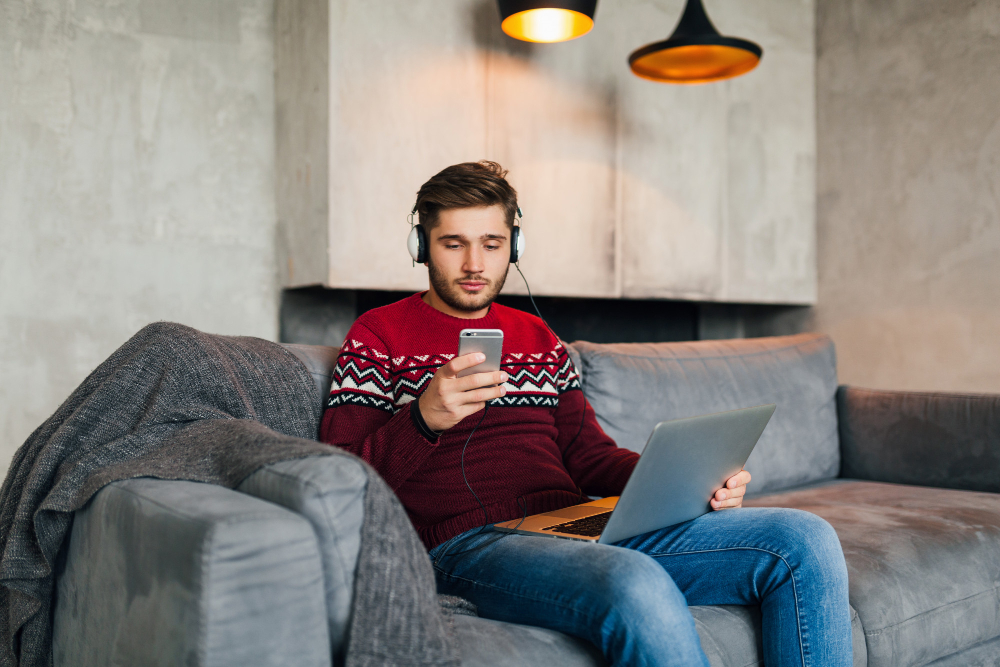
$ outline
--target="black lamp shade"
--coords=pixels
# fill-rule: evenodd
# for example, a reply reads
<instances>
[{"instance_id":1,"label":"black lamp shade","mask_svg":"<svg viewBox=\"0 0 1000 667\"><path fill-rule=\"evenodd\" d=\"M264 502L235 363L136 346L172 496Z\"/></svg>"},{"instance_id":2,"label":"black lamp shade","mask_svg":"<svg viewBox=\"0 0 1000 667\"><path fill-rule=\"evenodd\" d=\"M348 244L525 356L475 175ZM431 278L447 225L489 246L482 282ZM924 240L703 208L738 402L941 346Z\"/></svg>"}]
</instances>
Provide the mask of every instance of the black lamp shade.
<instances>
[{"instance_id":1,"label":"black lamp shade","mask_svg":"<svg viewBox=\"0 0 1000 667\"><path fill-rule=\"evenodd\" d=\"M641 47L629 56L629 65L635 75L655 81L688 84L703 83L721 80L741 75L755 68L761 59L762 51L760 46L748 40L720 35L709 19L700 0L688 0L683 14L676 28L668 39Z\"/></svg>"},{"instance_id":2,"label":"black lamp shade","mask_svg":"<svg viewBox=\"0 0 1000 667\"><path fill-rule=\"evenodd\" d=\"M511 37L524 41L548 43L566 41L582 36L593 29L597 0L499 0L502 30Z\"/></svg>"}]
</instances>

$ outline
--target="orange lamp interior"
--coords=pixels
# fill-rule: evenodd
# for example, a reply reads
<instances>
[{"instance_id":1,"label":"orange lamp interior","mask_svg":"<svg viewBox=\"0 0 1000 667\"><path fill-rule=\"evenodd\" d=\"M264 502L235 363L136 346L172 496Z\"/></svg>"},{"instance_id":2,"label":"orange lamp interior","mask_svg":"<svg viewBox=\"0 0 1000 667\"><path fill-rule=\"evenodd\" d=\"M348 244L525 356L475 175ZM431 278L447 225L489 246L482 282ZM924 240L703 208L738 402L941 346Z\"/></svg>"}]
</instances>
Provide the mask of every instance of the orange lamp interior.
<instances>
[{"instance_id":1,"label":"orange lamp interior","mask_svg":"<svg viewBox=\"0 0 1000 667\"><path fill-rule=\"evenodd\" d=\"M735 77L754 69L761 59L752 52L731 46L713 45L690 45L675 47L653 52L631 62L631 70L640 77L656 81L689 84L705 83Z\"/></svg>"},{"instance_id":2,"label":"orange lamp interior","mask_svg":"<svg viewBox=\"0 0 1000 667\"><path fill-rule=\"evenodd\" d=\"M572 10L555 8L542 8L523 11L511 15L502 22L501 27L506 34L516 39L532 42L547 43L566 41L579 37L589 32L594 27L594 20L584 14Z\"/></svg>"}]
</instances>

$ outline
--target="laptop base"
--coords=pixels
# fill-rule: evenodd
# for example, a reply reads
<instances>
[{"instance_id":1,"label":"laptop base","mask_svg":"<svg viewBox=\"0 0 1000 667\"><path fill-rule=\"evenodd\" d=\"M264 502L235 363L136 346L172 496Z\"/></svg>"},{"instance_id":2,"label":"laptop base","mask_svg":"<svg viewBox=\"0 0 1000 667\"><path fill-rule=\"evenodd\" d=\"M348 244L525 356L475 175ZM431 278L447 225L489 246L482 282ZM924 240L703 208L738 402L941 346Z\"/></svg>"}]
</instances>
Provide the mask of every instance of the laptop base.
<instances>
[{"instance_id":1,"label":"laptop base","mask_svg":"<svg viewBox=\"0 0 1000 667\"><path fill-rule=\"evenodd\" d=\"M494 528L500 531L529 535L538 535L591 542L597 542L600 535L587 536L551 530L554 526L596 515L605 514L613 510L618 500L618 496L612 496L546 513L532 515L525 518L494 524Z\"/></svg>"}]
</instances>

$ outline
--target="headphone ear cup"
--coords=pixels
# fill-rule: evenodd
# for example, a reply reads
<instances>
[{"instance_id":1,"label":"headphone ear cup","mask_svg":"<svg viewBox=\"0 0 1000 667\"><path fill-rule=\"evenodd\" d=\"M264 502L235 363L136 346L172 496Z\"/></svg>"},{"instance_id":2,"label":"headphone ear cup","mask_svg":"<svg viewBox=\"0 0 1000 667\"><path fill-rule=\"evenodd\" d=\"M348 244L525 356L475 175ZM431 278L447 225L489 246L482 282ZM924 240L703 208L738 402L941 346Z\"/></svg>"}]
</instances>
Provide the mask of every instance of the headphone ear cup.
<instances>
[{"instance_id":1,"label":"headphone ear cup","mask_svg":"<svg viewBox=\"0 0 1000 667\"><path fill-rule=\"evenodd\" d=\"M407 248L412 260L423 265L427 260L427 247L428 245L425 231L421 224L417 224L412 227L407 240Z\"/></svg>"},{"instance_id":2,"label":"headphone ear cup","mask_svg":"<svg viewBox=\"0 0 1000 667\"><path fill-rule=\"evenodd\" d=\"M512 230L510 250L510 263L517 263L523 255L525 244L525 237L520 227L521 226L514 226Z\"/></svg>"}]
</instances>

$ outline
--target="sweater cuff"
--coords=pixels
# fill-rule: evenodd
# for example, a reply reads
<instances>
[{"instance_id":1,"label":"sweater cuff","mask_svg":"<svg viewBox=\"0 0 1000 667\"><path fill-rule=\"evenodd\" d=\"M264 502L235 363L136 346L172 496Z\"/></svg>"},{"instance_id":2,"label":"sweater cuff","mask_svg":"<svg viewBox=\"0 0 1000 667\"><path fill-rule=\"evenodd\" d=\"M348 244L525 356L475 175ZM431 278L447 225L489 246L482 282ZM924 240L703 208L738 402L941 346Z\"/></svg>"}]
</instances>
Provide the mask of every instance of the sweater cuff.
<instances>
[{"instance_id":1,"label":"sweater cuff","mask_svg":"<svg viewBox=\"0 0 1000 667\"><path fill-rule=\"evenodd\" d=\"M415 427L422 436L428 441L432 443L436 442L441 434L441 432L435 431L429 428L424 420L419 407L419 402L415 399L410 404L410 415Z\"/></svg>"}]
</instances>

